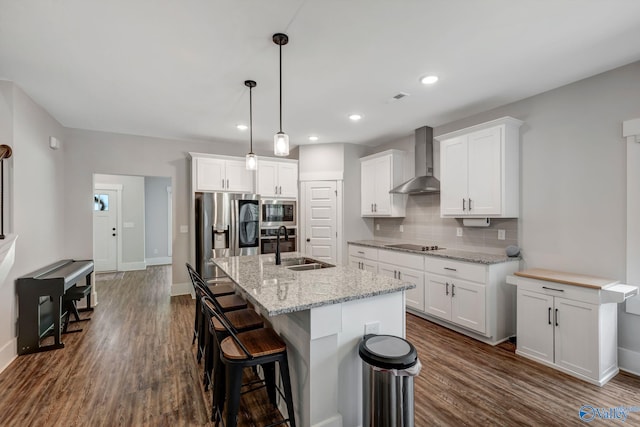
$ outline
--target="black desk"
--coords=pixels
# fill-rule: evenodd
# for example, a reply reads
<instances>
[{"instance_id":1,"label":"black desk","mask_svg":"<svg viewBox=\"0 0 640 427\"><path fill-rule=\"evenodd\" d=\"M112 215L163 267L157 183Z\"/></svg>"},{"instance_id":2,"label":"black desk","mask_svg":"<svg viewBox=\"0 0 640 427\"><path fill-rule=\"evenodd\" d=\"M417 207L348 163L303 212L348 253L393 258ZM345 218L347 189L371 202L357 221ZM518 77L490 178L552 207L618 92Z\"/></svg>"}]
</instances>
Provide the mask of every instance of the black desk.
<instances>
[{"instance_id":1,"label":"black desk","mask_svg":"<svg viewBox=\"0 0 640 427\"><path fill-rule=\"evenodd\" d=\"M28 275L17 279L16 283L18 298L18 354L20 355L55 349L64 347L61 338L62 299L65 292L84 278L87 286L91 286L91 274L94 270L94 264L92 260L62 260L40 269ZM41 345L41 339L52 335L54 339L54 344L46 345Z\"/></svg>"}]
</instances>

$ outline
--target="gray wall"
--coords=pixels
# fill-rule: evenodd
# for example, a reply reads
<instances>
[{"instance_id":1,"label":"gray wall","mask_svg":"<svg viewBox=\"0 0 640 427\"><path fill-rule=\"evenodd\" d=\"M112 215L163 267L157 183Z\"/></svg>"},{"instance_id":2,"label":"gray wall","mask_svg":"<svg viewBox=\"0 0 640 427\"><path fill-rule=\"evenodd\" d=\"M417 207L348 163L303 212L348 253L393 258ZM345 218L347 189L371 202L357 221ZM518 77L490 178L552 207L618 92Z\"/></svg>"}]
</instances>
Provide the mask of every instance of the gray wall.
<instances>
[{"instance_id":1,"label":"gray wall","mask_svg":"<svg viewBox=\"0 0 640 427\"><path fill-rule=\"evenodd\" d=\"M169 218L167 198L167 187L171 187L171 179L164 177L144 177L145 187L145 253L146 259L159 258L169 258L168 233L168 224Z\"/></svg>"},{"instance_id":2,"label":"gray wall","mask_svg":"<svg viewBox=\"0 0 640 427\"><path fill-rule=\"evenodd\" d=\"M190 161L188 151L241 156L245 155L246 146L219 142L191 142L72 129L68 129L65 137L67 146L66 157L67 166L64 178L64 202L68 206L65 225L68 230L75 230L68 237L66 246L70 256L79 257L90 257L92 253L92 204L92 178L94 173L123 175L156 176L169 177L173 184L173 284L189 283L185 265L190 255L189 233L180 233L180 225L190 225L191 185Z\"/></svg>"},{"instance_id":3,"label":"gray wall","mask_svg":"<svg viewBox=\"0 0 640 427\"><path fill-rule=\"evenodd\" d=\"M61 125L43 109L29 98L22 90L10 82L0 81L0 142L12 146L14 156L5 163L5 169L11 172L12 178L4 185L12 195L4 200L8 203L6 209L13 221L5 222L5 232L19 235L16 245L15 263L6 280L0 284L0 371L16 356L16 322L17 308L15 290L15 279L41 267L67 257L65 242L69 232L65 228L64 218L68 212L64 203L64 188L65 154L68 148L64 142L59 150L50 150L49 145L49 136L62 137L64 130Z\"/></svg>"}]
</instances>

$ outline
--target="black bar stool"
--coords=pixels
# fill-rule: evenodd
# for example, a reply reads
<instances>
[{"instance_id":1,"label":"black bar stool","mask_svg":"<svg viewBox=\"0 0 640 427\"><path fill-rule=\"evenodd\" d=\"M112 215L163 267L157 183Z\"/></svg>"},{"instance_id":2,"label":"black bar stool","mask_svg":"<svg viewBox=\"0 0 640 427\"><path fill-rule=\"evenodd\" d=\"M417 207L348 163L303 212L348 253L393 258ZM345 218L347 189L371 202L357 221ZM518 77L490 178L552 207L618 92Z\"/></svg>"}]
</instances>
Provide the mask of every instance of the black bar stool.
<instances>
[{"instance_id":1,"label":"black bar stool","mask_svg":"<svg viewBox=\"0 0 640 427\"><path fill-rule=\"evenodd\" d=\"M194 321L194 328L192 344L198 339L198 362L200 362L204 348L204 338L202 335L202 331L206 330L206 326L203 321L203 313L201 305L201 299L203 294L198 295L198 291L195 286L199 284L205 294L212 296L212 298L221 298L220 303L223 310L228 311L245 308L247 307L246 301L239 296L235 294L235 288L232 282L228 282L213 284L207 284L189 263L185 263L196 295L196 303Z\"/></svg>"},{"instance_id":2,"label":"black bar stool","mask_svg":"<svg viewBox=\"0 0 640 427\"><path fill-rule=\"evenodd\" d=\"M225 427L233 427L237 426L237 421L244 368L254 368L260 365L264 373L268 396L270 401L275 407L276 403L275 363L279 364L279 369L284 390L284 397L289 417L278 424L288 422L291 427L295 427L295 419L287 355L286 344L272 328L262 328L236 333L228 321L224 319L226 313L221 313L217 310L210 310L212 319L216 319L225 330L228 336L218 343L220 353L217 365L213 367L214 377L213 404L213 421L218 425L221 420L223 410L226 402L226 416ZM210 304L202 304L209 311Z\"/></svg>"},{"instance_id":3,"label":"black bar stool","mask_svg":"<svg viewBox=\"0 0 640 427\"><path fill-rule=\"evenodd\" d=\"M93 307L91 307L91 293L92 289L91 285L81 286L74 285L65 292L63 296L63 310L66 311L62 333L72 333L81 332L83 329L68 330L68 325L71 323L82 322L92 320L89 318L80 318L79 312L93 311ZM86 297L87 307L78 309L77 302ZM70 319L73 314L74 320Z\"/></svg>"},{"instance_id":4,"label":"black bar stool","mask_svg":"<svg viewBox=\"0 0 640 427\"><path fill-rule=\"evenodd\" d=\"M202 301L202 305L205 310L205 324L208 325L207 332L205 336L205 352L204 356L205 360L204 386L206 391L213 378L213 369L216 364L219 357L219 351L217 343L226 337L226 330L217 318L212 316L211 312L215 310L222 312L224 317L233 328L235 332L241 332L264 327L264 322L262 316L250 308L237 310L225 313L221 311L220 307L216 307L216 301L205 296Z\"/></svg>"}]
</instances>

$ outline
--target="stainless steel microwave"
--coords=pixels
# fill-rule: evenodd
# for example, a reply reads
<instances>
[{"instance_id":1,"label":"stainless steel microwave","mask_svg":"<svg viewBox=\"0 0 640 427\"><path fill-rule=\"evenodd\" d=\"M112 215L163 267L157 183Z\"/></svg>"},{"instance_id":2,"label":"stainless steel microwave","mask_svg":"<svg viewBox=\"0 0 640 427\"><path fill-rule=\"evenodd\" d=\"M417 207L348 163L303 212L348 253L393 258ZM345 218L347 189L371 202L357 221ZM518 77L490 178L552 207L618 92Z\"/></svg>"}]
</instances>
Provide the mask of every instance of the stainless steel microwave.
<instances>
[{"instance_id":1,"label":"stainless steel microwave","mask_svg":"<svg viewBox=\"0 0 640 427\"><path fill-rule=\"evenodd\" d=\"M289 227L296 226L297 222L297 202L293 200L265 199L261 199L260 215L261 227L275 227L283 225Z\"/></svg>"}]
</instances>

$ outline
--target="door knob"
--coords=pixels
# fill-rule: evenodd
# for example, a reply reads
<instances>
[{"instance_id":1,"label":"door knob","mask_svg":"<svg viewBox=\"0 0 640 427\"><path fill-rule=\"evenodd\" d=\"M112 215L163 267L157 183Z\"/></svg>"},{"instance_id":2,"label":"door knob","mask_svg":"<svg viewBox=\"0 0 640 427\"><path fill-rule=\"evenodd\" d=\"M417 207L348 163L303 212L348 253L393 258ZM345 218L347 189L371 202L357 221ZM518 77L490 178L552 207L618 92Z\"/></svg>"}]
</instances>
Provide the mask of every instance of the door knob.
<instances>
[{"instance_id":1,"label":"door knob","mask_svg":"<svg viewBox=\"0 0 640 427\"><path fill-rule=\"evenodd\" d=\"M116 233L113 233L112 236L116 236Z\"/></svg>"},{"instance_id":2,"label":"door knob","mask_svg":"<svg viewBox=\"0 0 640 427\"><path fill-rule=\"evenodd\" d=\"M115 229L117 228L112 228L113 231L117 230Z\"/></svg>"},{"instance_id":3,"label":"door knob","mask_svg":"<svg viewBox=\"0 0 640 427\"><path fill-rule=\"evenodd\" d=\"M307 238L306 241L309 242L310 242L310 238Z\"/></svg>"}]
</instances>

